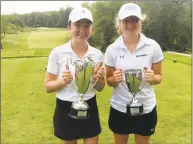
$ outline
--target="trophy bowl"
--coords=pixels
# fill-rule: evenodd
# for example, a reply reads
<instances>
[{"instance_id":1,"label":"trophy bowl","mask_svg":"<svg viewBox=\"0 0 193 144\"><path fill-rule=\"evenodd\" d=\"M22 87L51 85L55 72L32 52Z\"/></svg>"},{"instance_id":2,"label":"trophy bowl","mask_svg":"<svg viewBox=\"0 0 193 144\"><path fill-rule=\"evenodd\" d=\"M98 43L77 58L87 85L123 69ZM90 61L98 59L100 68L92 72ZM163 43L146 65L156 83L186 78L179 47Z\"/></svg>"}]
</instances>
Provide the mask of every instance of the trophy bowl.
<instances>
[{"instance_id":1,"label":"trophy bowl","mask_svg":"<svg viewBox=\"0 0 193 144\"><path fill-rule=\"evenodd\" d=\"M136 94L143 88L140 88L142 79L142 70L140 69L131 69L129 70L125 70L125 78L128 89L127 90L132 93L133 98L132 99L130 103L128 104L127 105L127 114L134 116L137 116L142 114L143 112L143 104L139 102L136 98Z\"/></svg>"},{"instance_id":2,"label":"trophy bowl","mask_svg":"<svg viewBox=\"0 0 193 144\"><path fill-rule=\"evenodd\" d=\"M80 98L78 101L73 102L71 106L69 115L71 118L78 119L88 119L89 117L89 106L83 99L84 95L87 91L89 87L93 74L96 63L94 63L90 57L88 60L88 61L79 60L74 63L75 67L76 79L75 77L76 85L76 90Z\"/></svg>"}]
</instances>

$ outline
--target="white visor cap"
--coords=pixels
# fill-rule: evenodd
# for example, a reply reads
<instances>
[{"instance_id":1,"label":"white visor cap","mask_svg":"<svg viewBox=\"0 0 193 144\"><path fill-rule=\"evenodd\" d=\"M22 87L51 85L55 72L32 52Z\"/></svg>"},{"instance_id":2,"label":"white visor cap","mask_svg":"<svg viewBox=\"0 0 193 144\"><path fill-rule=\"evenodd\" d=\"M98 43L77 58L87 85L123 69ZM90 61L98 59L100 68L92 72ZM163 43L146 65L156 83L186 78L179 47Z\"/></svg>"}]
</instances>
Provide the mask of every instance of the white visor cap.
<instances>
[{"instance_id":1,"label":"white visor cap","mask_svg":"<svg viewBox=\"0 0 193 144\"><path fill-rule=\"evenodd\" d=\"M118 15L119 19L122 20L126 18L127 17L131 16L135 16L139 18L140 19L142 19L141 8L137 5L133 3L126 3L128 4L124 4L120 9Z\"/></svg>"},{"instance_id":2,"label":"white visor cap","mask_svg":"<svg viewBox=\"0 0 193 144\"><path fill-rule=\"evenodd\" d=\"M93 18L91 12L86 8L74 8L71 12L69 16L68 22L71 21L71 22L75 22L82 19L87 19L91 21L92 22L93 22Z\"/></svg>"}]
</instances>

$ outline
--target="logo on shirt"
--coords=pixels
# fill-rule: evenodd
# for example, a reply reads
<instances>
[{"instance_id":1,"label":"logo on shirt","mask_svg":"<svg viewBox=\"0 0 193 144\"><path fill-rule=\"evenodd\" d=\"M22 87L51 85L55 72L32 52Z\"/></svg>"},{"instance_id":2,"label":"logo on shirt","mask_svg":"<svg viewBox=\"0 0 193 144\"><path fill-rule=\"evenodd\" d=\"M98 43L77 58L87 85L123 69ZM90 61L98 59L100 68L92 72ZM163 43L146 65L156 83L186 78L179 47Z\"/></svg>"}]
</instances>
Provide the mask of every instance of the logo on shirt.
<instances>
[{"instance_id":1,"label":"logo on shirt","mask_svg":"<svg viewBox=\"0 0 193 144\"><path fill-rule=\"evenodd\" d=\"M124 59L124 55L120 55L121 60L123 57Z\"/></svg>"},{"instance_id":2,"label":"logo on shirt","mask_svg":"<svg viewBox=\"0 0 193 144\"><path fill-rule=\"evenodd\" d=\"M136 57L141 57L148 56L148 54L143 54L139 55L136 55Z\"/></svg>"}]
</instances>

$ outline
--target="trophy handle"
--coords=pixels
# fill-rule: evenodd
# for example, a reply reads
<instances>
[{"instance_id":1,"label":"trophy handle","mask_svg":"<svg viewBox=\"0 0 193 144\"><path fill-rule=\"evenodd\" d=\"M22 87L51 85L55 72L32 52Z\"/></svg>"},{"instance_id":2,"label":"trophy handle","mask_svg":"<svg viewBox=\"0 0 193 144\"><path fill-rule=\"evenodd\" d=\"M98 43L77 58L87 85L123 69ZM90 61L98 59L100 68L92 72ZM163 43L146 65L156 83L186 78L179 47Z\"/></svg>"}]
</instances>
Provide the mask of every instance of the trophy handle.
<instances>
[{"instance_id":1,"label":"trophy handle","mask_svg":"<svg viewBox=\"0 0 193 144\"><path fill-rule=\"evenodd\" d=\"M93 89L96 84L99 78L97 77L96 81L92 84L92 87Z\"/></svg>"},{"instance_id":2,"label":"trophy handle","mask_svg":"<svg viewBox=\"0 0 193 144\"><path fill-rule=\"evenodd\" d=\"M126 81L125 70L122 70L122 81L120 82L123 87L129 92L130 92L132 91L128 88L124 86L123 81L127 82ZM133 93L132 94L133 96Z\"/></svg>"},{"instance_id":3,"label":"trophy handle","mask_svg":"<svg viewBox=\"0 0 193 144\"><path fill-rule=\"evenodd\" d=\"M98 81L99 79L99 77L97 77L97 78L94 82L93 79L92 81L93 77L92 75L90 82L91 84L92 82L91 87L91 88L95 88L94 87ZM101 64L102 63L103 66L105 64L101 62L99 62L96 64L98 67L99 68ZM87 93L87 92L86 91L86 93Z\"/></svg>"},{"instance_id":4,"label":"trophy handle","mask_svg":"<svg viewBox=\"0 0 193 144\"><path fill-rule=\"evenodd\" d=\"M145 81L143 85L139 90L138 92L142 90L141 89L145 86L147 82Z\"/></svg>"},{"instance_id":5,"label":"trophy handle","mask_svg":"<svg viewBox=\"0 0 193 144\"><path fill-rule=\"evenodd\" d=\"M67 61L66 68L68 71L69 69L73 77L73 79L69 85L68 83L68 87L75 87L73 85L75 81L75 70L73 65L72 58L67 58Z\"/></svg>"},{"instance_id":6,"label":"trophy handle","mask_svg":"<svg viewBox=\"0 0 193 144\"><path fill-rule=\"evenodd\" d=\"M141 91L141 90L146 84L148 82L143 80L144 76L144 71L143 69L142 76L142 80L143 84L141 88L138 90ZM146 68L147 67L143 68L146 69Z\"/></svg>"},{"instance_id":7,"label":"trophy handle","mask_svg":"<svg viewBox=\"0 0 193 144\"><path fill-rule=\"evenodd\" d=\"M104 63L102 62L98 62L97 67L97 69L101 67L99 66L104 66ZM92 87L93 89L94 87L95 86L99 79L99 78L98 76L95 82L93 82Z\"/></svg>"}]
</instances>

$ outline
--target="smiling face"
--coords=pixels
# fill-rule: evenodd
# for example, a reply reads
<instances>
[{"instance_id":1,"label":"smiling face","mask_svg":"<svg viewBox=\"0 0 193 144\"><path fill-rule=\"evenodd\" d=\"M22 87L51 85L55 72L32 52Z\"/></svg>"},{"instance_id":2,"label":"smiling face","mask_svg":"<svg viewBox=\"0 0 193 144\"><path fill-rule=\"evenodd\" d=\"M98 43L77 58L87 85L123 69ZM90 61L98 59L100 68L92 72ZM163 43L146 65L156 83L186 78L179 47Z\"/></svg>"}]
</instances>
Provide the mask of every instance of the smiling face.
<instances>
[{"instance_id":1,"label":"smiling face","mask_svg":"<svg viewBox=\"0 0 193 144\"><path fill-rule=\"evenodd\" d=\"M84 42L87 41L90 36L91 36L92 30L92 22L87 19L82 19L76 22L74 22L68 25L68 28L71 34L71 38L75 40L75 41L82 42L80 41Z\"/></svg>"},{"instance_id":2,"label":"smiling face","mask_svg":"<svg viewBox=\"0 0 193 144\"><path fill-rule=\"evenodd\" d=\"M138 32L136 33L140 32L141 22L141 21L138 17L134 16L130 16L128 17L124 18L126 19L120 20L120 29L122 33L133 32Z\"/></svg>"}]
</instances>

